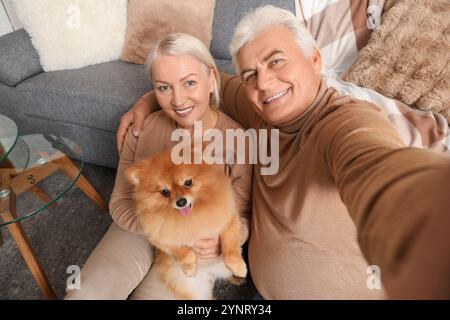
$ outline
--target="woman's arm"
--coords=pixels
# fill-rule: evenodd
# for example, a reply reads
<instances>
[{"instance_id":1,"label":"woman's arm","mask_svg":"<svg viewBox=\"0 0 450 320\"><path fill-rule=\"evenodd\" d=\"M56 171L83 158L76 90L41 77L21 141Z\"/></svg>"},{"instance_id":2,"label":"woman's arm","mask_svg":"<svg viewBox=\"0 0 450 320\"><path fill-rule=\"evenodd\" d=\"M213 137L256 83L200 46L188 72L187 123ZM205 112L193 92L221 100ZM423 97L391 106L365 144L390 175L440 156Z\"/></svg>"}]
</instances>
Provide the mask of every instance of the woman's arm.
<instances>
[{"instance_id":1,"label":"woman's arm","mask_svg":"<svg viewBox=\"0 0 450 320\"><path fill-rule=\"evenodd\" d=\"M121 154L114 187L109 205L110 213L114 222L122 228L133 233L144 234L142 229L136 218L134 202L132 198L133 191L133 187L126 178L124 173L126 169L135 163L135 154L138 138L136 137L130 131L126 133L122 151Z\"/></svg>"},{"instance_id":2,"label":"woman's arm","mask_svg":"<svg viewBox=\"0 0 450 320\"><path fill-rule=\"evenodd\" d=\"M156 111L160 109L158 104L156 98L154 91L152 90L138 100L128 112L124 114L121 118L120 124L116 134L116 141L118 152L121 153L123 146L125 137L129 129L135 137L138 137L140 133L143 129L145 118L152 112Z\"/></svg>"}]
</instances>

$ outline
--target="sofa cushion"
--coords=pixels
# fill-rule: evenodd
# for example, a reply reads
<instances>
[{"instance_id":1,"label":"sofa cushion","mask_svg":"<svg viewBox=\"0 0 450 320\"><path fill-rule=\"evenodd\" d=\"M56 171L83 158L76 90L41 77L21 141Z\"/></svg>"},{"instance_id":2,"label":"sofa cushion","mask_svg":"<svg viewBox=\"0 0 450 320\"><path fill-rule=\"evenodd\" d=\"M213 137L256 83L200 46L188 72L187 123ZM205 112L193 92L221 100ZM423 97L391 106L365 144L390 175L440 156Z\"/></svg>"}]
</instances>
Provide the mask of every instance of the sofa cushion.
<instances>
[{"instance_id":1,"label":"sofa cushion","mask_svg":"<svg viewBox=\"0 0 450 320\"><path fill-rule=\"evenodd\" d=\"M251 10L267 4L270 4L290 11L295 14L295 0L250 0L246 1L236 0L229 0L225 1L216 1L213 22L213 32L210 50L215 58L231 60L228 48L235 27L243 16Z\"/></svg>"},{"instance_id":2,"label":"sofa cushion","mask_svg":"<svg viewBox=\"0 0 450 320\"><path fill-rule=\"evenodd\" d=\"M144 94L151 89L151 83L142 65L135 65L118 60L111 62L103 63L79 69L41 73L23 82L16 87L17 95L21 97L19 103L23 113L46 119L70 123L115 132L119 124L120 116L124 113Z\"/></svg>"},{"instance_id":3,"label":"sofa cushion","mask_svg":"<svg viewBox=\"0 0 450 320\"><path fill-rule=\"evenodd\" d=\"M24 29L19 30L0 37L0 81L10 86L14 86L25 79L30 77L43 71L39 61L39 58L34 48L28 35Z\"/></svg>"}]
</instances>

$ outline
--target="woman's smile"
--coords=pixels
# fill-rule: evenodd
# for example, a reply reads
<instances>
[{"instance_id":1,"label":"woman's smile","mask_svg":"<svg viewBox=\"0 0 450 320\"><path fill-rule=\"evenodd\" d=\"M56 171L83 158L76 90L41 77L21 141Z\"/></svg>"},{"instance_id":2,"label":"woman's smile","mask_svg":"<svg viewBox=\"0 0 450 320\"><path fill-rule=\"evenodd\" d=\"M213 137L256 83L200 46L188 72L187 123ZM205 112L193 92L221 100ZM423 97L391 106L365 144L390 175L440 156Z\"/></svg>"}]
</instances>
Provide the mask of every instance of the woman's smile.
<instances>
[{"instance_id":1,"label":"woman's smile","mask_svg":"<svg viewBox=\"0 0 450 320\"><path fill-rule=\"evenodd\" d=\"M195 106L191 106L186 108L180 109L174 109L174 110L177 115L178 116L183 118L188 117L191 113L192 115L193 109L194 111Z\"/></svg>"}]
</instances>

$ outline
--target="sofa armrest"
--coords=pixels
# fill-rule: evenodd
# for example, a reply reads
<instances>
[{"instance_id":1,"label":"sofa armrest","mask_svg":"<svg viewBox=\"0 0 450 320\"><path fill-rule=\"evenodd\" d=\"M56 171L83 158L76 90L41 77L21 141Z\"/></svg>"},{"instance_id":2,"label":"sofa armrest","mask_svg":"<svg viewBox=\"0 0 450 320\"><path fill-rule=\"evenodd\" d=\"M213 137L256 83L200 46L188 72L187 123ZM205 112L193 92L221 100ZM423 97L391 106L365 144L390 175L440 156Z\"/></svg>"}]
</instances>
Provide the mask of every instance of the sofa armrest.
<instances>
[{"instance_id":1,"label":"sofa armrest","mask_svg":"<svg viewBox=\"0 0 450 320\"><path fill-rule=\"evenodd\" d=\"M39 59L38 55L28 35L24 29L20 29L20 30L0 36L0 81L9 86L14 86L27 78L28 78L43 71Z\"/></svg>"}]
</instances>

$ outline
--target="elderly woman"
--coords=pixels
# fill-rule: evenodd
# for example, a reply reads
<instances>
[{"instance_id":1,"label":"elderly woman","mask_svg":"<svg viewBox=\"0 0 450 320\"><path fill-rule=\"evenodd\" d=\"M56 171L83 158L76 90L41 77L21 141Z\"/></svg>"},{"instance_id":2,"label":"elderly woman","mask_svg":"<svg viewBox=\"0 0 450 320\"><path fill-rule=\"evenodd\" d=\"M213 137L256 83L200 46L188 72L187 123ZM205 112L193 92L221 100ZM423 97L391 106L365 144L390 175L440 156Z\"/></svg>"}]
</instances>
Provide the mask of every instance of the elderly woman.
<instances>
[{"instance_id":1,"label":"elderly woman","mask_svg":"<svg viewBox=\"0 0 450 320\"><path fill-rule=\"evenodd\" d=\"M220 78L216 65L209 51L200 40L187 34L173 33L163 39L148 56L146 65L155 89L157 102L162 110L154 113L146 119L143 130L138 138L132 135L131 131L127 133L121 154L113 193L111 197L110 208L113 222L106 234L88 259L81 272L81 290L68 290L67 299L144 299L155 296L151 289L149 273L153 259L153 251L136 218L132 197L133 188L124 175L125 170L138 160L151 156L175 145L171 138L172 132L178 128L187 129L192 135L194 128L194 121L200 121L204 132L208 129L214 128L220 130L225 136L225 130L241 128L237 123L217 109L219 102ZM250 164L223 165L231 176L233 189L241 218L241 244L247 240L249 231L249 204L251 184L251 165ZM210 239L200 239L191 247L200 259L216 258L220 254L220 240L218 235Z\"/></svg>"}]
</instances>

